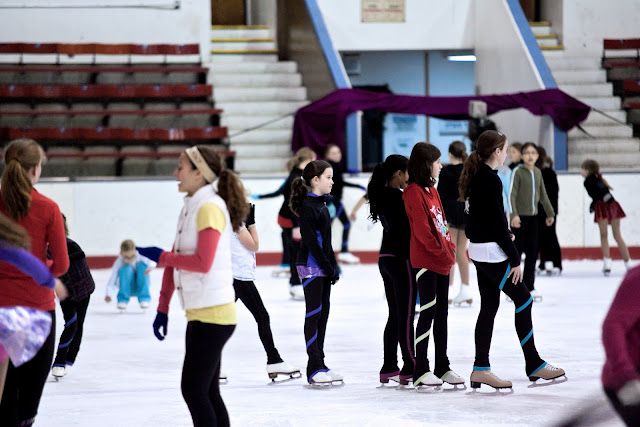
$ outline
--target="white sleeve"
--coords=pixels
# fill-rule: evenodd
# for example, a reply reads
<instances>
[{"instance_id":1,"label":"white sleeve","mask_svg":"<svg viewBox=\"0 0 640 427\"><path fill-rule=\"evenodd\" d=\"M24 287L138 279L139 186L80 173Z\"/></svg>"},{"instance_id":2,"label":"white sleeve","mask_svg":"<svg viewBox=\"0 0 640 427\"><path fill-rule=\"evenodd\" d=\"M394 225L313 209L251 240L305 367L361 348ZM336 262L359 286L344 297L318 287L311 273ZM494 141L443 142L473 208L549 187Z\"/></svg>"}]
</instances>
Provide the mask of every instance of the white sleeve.
<instances>
[{"instance_id":1,"label":"white sleeve","mask_svg":"<svg viewBox=\"0 0 640 427\"><path fill-rule=\"evenodd\" d=\"M138 264L138 263L142 262L148 266L146 267L155 267L156 265L157 264L153 261L145 257L138 253L137 253L135 262L136 268Z\"/></svg>"},{"instance_id":2,"label":"white sleeve","mask_svg":"<svg viewBox=\"0 0 640 427\"><path fill-rule=\"evenodd\" d=\"M118 273L123 264L122 256L118 256L116 260L113 265L111 275L107 283L106 290L106 295L112 298L117 294L118 288Z\"/></svg>"}]
</instances>

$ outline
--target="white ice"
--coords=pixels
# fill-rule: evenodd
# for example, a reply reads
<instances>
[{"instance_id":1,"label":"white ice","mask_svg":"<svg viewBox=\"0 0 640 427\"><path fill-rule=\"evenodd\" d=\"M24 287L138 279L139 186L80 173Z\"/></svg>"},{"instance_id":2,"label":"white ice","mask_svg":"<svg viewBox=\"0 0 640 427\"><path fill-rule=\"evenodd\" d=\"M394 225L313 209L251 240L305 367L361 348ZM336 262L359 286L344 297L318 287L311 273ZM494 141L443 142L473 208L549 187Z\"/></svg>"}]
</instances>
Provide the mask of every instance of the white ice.
<instances>
[{"instance_id":1,"label":"white ice","mask_svg":"<svg viewBox=\"0 0 640 427\"><path fill-rule=\"evenodd\" d=\"M391 387L380 388L378 375L382 362L382 336L387 314L381 279L376 265L346 266L342 278L333 288L325 349L327 365L345 376L345 387L328 390L308 389L304 378L272 386L265 372L266 357L258 337L255 321L240 302L238 309L239 323L223 354L223 369L229 377L229 383L221 388L233 425L471 425L549 425L573 413L589 414L597 407L606 409L600 385L600 374L604 356L600 337L602 321L625 270L622 262L615 262L611 277L602 277L600 261L565 262L562 277L537 277L536 285L545 300L534 304L533 314L535 341L541 357L567 371L568 382L544 387L532 387L524 372L524 361L513 325L514 306L503 299L496 321L491 351L492 370L501 377L513 381L514 394L497 396L485 385L477 393L470 390L423 393ZM142 311L134 300L123 314L103 300L108 270L94 270L97 286L88 311L82 345L77 361L68 376L56 383L52 378L46 384L36 423L40 426L189 426L192 420L180 393L180 376L184 351L185 318L177 300L172 301L167 338L161 343L151 333L155 310ZM303 335L304 303L289 300L286 279L272 279L270 267L259 267L256 282L269 312L276 345L285 361L304 369L306 365L305 341ZM473 333L479 306L477 287L473 278L474 300L471 308L451 307L449 313L449 356L452 368L468 380L474 357ZM161 270L152 272L153 308L157 300L160 286ZM64 322L58 309L58 338ZM604 424L621 426L613 417Z\"/></svg>"}]
</instances>

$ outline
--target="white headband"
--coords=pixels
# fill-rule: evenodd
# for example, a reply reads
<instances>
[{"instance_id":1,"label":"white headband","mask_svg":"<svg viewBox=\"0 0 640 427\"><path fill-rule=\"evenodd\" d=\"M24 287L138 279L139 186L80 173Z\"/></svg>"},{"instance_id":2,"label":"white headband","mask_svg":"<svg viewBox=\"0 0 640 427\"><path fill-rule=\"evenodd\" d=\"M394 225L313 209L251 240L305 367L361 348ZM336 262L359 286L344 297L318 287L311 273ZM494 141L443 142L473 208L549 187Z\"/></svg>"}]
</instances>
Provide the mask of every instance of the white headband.
<instances>
[{"instance_id":1,"label":"white headband","mask_svg":"<svg viewBox=\"0 0 640 427\"><path fill-rule=\"evenodd\" d=\"M216 176L202 156L197 147L195 146L186 149L186 153L189 158L194 164L199 171L201 172L207 183L212 183L215 179Z\"/></svg>"}]
</instances>

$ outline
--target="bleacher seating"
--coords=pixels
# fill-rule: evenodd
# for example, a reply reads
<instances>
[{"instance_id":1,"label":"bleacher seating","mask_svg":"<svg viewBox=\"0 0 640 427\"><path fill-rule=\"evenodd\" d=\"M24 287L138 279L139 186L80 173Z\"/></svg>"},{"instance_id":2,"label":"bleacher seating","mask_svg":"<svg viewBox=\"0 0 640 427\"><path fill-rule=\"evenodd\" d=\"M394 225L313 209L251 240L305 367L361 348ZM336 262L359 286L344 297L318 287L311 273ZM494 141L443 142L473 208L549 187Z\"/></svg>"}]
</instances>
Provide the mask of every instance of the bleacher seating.
<instances>
[{"instance_id":1,"label":"bleacher seating","mask_svg":"<svg viewBox=\"0 0 640 427\"><path fill-rule=\"evenodd\" d=\"M200 66L199 45L154 44L150 45L85 43L79 44L54 43L48 44L20 43L0 44L0 62L14 55L13 63L0 63L0 137L2 142L22 137L33 138L45 147L50 164L43 172L44 176L119 175L130 176L171 174L176 165L176 158L185 147L195 144L217 144L227 157L227 163L232 166L234 153L226 150L227 128L219 126L221 110L214 108L211 99L213 88L206 83L208 68ZM121 63L101 63L100 54L117 58ZM177 56L194 62L178 63L170 62L169 57ZM61 63L68 58L84 58L84 63ZM35 57L47 57L50 63L33 63ZM137 58L145 58L147 63L138 63Z\"/></svg>"}]
</instances>

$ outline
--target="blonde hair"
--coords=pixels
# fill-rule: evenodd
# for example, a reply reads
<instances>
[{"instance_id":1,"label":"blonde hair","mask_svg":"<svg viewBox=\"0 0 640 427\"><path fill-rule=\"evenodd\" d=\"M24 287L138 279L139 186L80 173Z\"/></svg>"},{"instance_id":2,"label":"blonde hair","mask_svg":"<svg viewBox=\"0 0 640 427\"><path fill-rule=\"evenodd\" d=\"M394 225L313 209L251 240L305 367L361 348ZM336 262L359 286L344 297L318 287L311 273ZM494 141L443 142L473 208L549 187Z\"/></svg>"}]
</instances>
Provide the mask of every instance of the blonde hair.
<instances>
[{"instance_id":1,"label":"blonde hair","mask_svg":"<svg viewBox=\"0 0 640 427\"><path fill-rule=\"evenodd\" d=\"M304 161L314 161L317 157L315 152L309 148L303 147L298 150L293 157L291 157L287 163L287 168L290 172L295 168L299 167Z\"/></svg>"},{"instance_id":2,"label":"blonde hair","mask_svg":"<svg viewBox=\"0 0 640 427\"><path fill-rule=\"evenodd\" d=\"M31 193L33 186L28 173L31 169L36 167L42 163L45 159L44 151L40 145L35 141L31 139L17 139L9 143L4 152L4 160L6 167L1 180L0 191L8 216L15 221L20 221L29 213L31 206Z\"/></svg>"},{"instance_id":3,"label":"blonde hair","mask_svg":"<svg viewBox=\"0 0 640 427\"><path fill-rule=\"evenodd\" d=\"M121 253L133 250L135 250L135 243L132 241L134 240L127 239L121 242L120 249Z\"/></svg>"}]
</instances>

